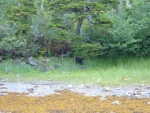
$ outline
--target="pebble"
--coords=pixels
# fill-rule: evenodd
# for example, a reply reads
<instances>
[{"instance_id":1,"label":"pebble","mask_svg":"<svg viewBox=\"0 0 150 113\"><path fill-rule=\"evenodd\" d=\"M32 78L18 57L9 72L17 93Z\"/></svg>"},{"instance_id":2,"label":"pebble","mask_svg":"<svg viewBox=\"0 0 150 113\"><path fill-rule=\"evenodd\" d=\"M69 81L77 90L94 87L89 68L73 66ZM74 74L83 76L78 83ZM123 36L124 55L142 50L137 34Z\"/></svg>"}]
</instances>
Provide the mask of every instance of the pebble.
<instances>
[{"instance_id":1,"label":"pebble","mask_svg":"<svg viewBox=\"0 0 150 113\"><path fill-rule=\"evenodd\" d=\"M0 96L5 96L2 94L0 94Z\"/></svg>"},{"instance_id":2,"label":"pebble","mask_svg":"<svg viewBox=\"0 0 150 113\"><path fill-rule=\"evenodd\" d=\"M135 95L135 98L140 98L142 96L140 95Z\"/></svg>"},{"instance_id":3,"label":"pebble","mask_svg":"<svg viewBox=\"0 0 150 113\"><path fill-rule=\"evenodd\" d=\"M34 88L31 88L27 89L27 91L32 92L33 92Z\"/></svg>"},{"instance_id":4,"label":"pebble","mask_svg":"<svg viewBox=\"0 0 150 113\"><path fill-rule=\"evenodd\" d=\"M67 88L72 88L73 86L72 85L68 85Z\"/></svg>"},{"instance_id":5,"label":"pebble","mask_svg":"<svg viewBox=\"0 0 150 113\"><path fill-rule=\"evenodd\" d=\"M110 92L110 88L109 87L105 87L103 90L106 92Z\"/></svg>"},{"instance_id":6,"label":"pebble","mask_svg":"<svg viewBox=\"0 0 150 113\"><path fill-rule=\"evenodd\" d=\"M118 96L113 92L112 91L111 96Z\"/></svg>"},{"instance_id":7,"label":"pebble","mask_svg":"<svg viewBox=\"0 0 150 113\"><path fill-rule=\"evenodd\" d=\"M100 98L101 101L104 101L108 98L103 97Z\"/></svg>"},{"instance_id":8,"label":"pebble","mask_svg":"<svg viewBox=\"0 0 150 113\"><path fill-rule=\"evenodd\" d=\"M122 104L118 101L115 101L111 103L114 105L118 105Z\"/></svg>"},{"instance_id":9,"label":"pebble","mask_svg":"<svg viewBox=\"0 0 150 113\"><path fill-rule=\"evenodd\" d=\"M85 85L83 84L82 83L79 87L79 89L81 89L85 88Z\"/></svg>"},{"instance_id":10,"label":"pebble","mask_svg":"<svg viewBox=\"0 0 150 113\"><path fill-rule=\"evenodd\" d=\"M146 84L142 84L139 86L143 87L147 85Z\"/></svg>"},{"instance_id":11,"label":"pebble","mask_svg":"<svg viewBox=\"0 0 150 113\"><path fill-rule=\"evenodd\" d=\"M150 102L147 102L148 105L150 105Z\"/></svg>"}]
</instances>

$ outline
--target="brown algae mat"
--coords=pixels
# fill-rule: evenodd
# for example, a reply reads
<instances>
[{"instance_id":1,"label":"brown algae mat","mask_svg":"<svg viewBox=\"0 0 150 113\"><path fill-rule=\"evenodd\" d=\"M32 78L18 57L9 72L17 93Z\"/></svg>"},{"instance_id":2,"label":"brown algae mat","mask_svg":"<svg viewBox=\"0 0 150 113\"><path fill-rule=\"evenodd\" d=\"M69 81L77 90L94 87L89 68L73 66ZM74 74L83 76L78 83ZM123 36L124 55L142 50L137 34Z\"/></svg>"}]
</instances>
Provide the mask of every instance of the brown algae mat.
<instances>
[{"instance_id":1,"label":"brown algae mat","mask_svg":"<svg viewBox=\"0 0 150 113\"><path fill-rule=\"evenodd\" d=\"M150 102L150 98L137 99L133 98L123 97L107 97L107 99L103 101L101 99L100 101L100 96L85 96L81 94L74 93L67 90L62 90L64 91L58 91L56 92L60 94L53 94L42 97L38 97L26 96L25 94L9 93L10 94L4 96L0 96L0 112L5 113L52 113L150 113L150 105L147 103ZM120 103L120 105L114 105L111 103L115 101L119 101Z\"/></svg>"}]
</instances>

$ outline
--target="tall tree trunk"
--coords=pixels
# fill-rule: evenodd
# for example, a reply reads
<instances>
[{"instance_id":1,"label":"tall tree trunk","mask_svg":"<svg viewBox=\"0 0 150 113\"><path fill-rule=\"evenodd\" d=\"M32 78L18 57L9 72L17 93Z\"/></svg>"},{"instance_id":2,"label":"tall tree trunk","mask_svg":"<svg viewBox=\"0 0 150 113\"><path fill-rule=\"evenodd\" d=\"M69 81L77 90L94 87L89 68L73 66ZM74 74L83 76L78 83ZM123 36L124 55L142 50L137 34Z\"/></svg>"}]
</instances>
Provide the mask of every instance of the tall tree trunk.
<instances>
[{"instance_id":1,"label":"tall tree trunk","mask_svg":"<svg viewBox=\"0 0 150 113\"><path fill-rule=\"evenodd\" d=\"M118 15L120 15L122 11L122 1L124 0L117 0L119 1L118 8Z\"/></svg>"},{"instance_id":2,"label":"tall tree trunk","mask_svg":"<svg viewBox=\"0 0 150 113\"><path fill-rule=\"evenodd\" d=\"M82 30L83 18L79 18L78 20L78 24L76 30L76 34L74 35L79 36L80 35Z\"/></svg>"}]
</instances>

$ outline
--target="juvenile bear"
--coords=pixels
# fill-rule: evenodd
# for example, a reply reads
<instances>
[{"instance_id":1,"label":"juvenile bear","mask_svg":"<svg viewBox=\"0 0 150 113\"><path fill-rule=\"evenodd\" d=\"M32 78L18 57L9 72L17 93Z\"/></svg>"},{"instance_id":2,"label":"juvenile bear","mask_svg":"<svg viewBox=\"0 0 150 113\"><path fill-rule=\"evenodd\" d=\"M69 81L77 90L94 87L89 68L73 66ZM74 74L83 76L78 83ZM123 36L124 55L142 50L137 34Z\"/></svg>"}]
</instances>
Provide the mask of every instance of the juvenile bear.
<instances>
[{"instance_id":1,"label":"juvenile bear","mask_svg":"<svg viewBox=\"0 0 150 113\"><path fill-rule=\"evenodd\" d=\"M76 57L75 60L77 64L83 65L83 58L79 57Z\"/></svg>"}]
</instances>

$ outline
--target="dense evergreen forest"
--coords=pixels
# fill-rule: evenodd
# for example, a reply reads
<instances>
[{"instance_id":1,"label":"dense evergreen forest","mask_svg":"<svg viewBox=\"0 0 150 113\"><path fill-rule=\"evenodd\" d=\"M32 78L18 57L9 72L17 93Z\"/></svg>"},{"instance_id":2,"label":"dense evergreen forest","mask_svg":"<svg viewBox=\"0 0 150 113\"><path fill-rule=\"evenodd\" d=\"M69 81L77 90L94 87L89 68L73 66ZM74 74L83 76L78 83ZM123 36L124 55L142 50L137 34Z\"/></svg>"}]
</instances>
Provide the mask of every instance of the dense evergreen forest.
<instances>
[{"instance_id":1,"label":"dense evergreen forest","mask_svg":"<svg viewBox=\"0 0 150 113\"><path fill-rule=\"evenodd\" d=\"M34 56L34 57L43 56L51 57L52 56L62 57L66 56L73 57L107 57L130 56L138 56L136 57L150 56L150 0L0 0L0 56L5 59L10 58L14 58Z\"/></svg>"}]
</instances>

